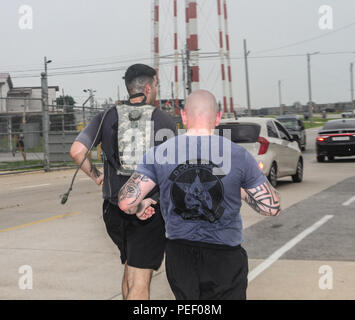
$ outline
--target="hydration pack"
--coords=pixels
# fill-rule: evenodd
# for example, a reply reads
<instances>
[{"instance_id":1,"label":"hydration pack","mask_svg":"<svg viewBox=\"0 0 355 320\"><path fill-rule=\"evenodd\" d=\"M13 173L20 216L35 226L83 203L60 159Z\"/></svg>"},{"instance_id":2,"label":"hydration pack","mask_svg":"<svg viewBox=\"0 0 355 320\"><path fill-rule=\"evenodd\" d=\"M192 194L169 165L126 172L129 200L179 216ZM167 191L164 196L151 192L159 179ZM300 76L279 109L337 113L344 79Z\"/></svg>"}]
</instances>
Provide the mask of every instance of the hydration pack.
<instances>
[{"instance_id":1,"label":"hydration pack","mask_svg":"<svg viewBox=\"0 0 355 320\"><path fill-rule=\"evenodd\" d=\"M148 150L154 146L154 129L152 119L152 114L155 109L155 107L148 105L137 106L127 105L118 105L116 108L118 116L118 131L117 129L118 139L119 167L116 174L120 175L129 176L133 174L144 155Z\"/></svg>"}]
</instances>

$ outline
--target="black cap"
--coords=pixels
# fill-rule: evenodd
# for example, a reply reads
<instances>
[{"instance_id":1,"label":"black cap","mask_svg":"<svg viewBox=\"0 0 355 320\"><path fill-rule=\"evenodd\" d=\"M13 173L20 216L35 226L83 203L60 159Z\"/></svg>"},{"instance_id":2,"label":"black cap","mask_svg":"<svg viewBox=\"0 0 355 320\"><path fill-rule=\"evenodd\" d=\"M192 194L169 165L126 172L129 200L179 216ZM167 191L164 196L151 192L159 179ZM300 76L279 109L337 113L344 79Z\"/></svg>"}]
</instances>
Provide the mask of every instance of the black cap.
<instances>
[{"instance_id":1,"label":"black cap","mask_svg":"<svg viewBox=\"0 0 355 320\"><path fill-rule=\"evenodd\" d=\"M125 79L125 82L128 83L132 81L136 78L142 76L147 76L153 78L156 74L156 70L151 67L147 65L143 64L134 64L128 68L123 79Z\"/></svg>"}]
</instances>

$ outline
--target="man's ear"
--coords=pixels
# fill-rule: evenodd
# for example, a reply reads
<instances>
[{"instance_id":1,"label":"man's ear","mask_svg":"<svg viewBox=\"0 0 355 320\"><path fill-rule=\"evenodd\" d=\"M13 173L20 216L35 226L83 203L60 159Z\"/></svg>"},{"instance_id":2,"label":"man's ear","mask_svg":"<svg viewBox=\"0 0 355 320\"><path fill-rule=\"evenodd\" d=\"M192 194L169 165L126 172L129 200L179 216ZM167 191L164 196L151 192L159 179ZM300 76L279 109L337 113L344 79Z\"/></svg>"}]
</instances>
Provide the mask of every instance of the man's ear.
<instances>
[{"instance_id":1,"label":"man's ear","mask_svg":"<svg viewBox=\"0 0 355 320\"><path fill-rule=\"evenodd\" d=\"M183 124L185 127L187 124L187 116L185 110L181 109L180 112Z\"/></svg>"},{"instance_id":2,"label":"man's ear","mask_svg":"<svg viewBox=\"0 0 355 320\"><path fill-rule=\"evenodd\" d=\"M217 114L216 121L216 127L219 125L222 117L222 112L218 112Z\"/></svg>"},{"instance_id":3,"label":"man's ear","mask_svg":"<svg viewBox=\"0 0 355 320\"><path fill-rule=\"evenodd\" d=\"M149 83L148 82L145 86L144 90L144 94L145 94L147 98L150 93L151 93L152 89Z\"/></svg>"}]
</instances>

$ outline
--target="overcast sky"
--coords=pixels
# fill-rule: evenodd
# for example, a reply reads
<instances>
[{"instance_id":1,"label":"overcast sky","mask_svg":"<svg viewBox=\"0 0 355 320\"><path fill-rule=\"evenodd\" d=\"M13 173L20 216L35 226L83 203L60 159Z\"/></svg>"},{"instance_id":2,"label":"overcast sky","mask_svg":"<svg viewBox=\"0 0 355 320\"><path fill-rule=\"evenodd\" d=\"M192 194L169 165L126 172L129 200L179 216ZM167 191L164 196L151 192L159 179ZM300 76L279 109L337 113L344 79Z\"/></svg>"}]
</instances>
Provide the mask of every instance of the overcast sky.
<instances>
[{"instance_id":1,"label":"overcast sky","mask_svg":"<svg viewBox=\"0 0 355 320\"><path fill-rule=\"evenodd\" d=\"M55 72L68 72L76 70L95 70L124 68L138 62L151 64L151 0L49 0L0 0L0 72L10 71L15 86L40 86L39 74L43 64L43 56L54 61L49 66L49 84L58 86L81 103L86 96L82 89L93 88L100 102L109 97L116 100L118 85L122 99L126 93L122 79L124 71L116 71L75 75L54 75ZM282 79L282 100L288 105L298 101L306 103L308 98L306 53L319 51L323 54L312 57L313 100L320 103L350 100L350 63L355 60L355 28L355 0L228 0L233 80L233 92L236 105L245 106L246 98L244 63L242 59L244 38L248 39L248 48L251 52L249 63L252 107L278 106L277 82ZM200 47L201 52L218 52L218 30L215 0L198 0ZM201 88L211 90L220 100L222 89L219 58L201 61ZM173 54L172 39L173 27L172 14L172 0L161 0L161 54ZM165 64L160 75L162 96L171 98L170 83L173 79L173 65ZM333 30L320 30L319 21L322 16L318 11L321 5L329 5L333 10L334 23ZM18 11L22 5L29 5L33 11L33 25L31 30L22 30L18 24L23 15ZM185 1L178 0L180 20L179 46L182 50L185 33L183 10ZM57 68L98 64L102 65L53 70ZM265 57L265 56L303 55L290 57ZM35 75L39 77L24 78L23 75ZM335 52L349 52L342 54L324 54ZM284 46L288 48L267 51ZM23 73L18 70L30 70ZM315 40L302 42L311 38ZM162 60L167 63L173 60ZM301 42L293 46L287 45Z\"/></svg>"}]
</instances>

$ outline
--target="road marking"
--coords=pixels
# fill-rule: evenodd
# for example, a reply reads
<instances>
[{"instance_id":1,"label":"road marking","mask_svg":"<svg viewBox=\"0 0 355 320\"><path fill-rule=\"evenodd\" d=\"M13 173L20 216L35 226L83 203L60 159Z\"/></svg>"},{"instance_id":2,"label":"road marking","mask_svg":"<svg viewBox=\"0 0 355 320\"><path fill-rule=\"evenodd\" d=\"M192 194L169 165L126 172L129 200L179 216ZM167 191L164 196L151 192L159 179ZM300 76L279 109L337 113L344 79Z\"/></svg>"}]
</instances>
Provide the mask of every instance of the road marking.
<instances>
[{"instance_id":1,"label":"road marking","mask_svg":"<svg viewBox=\"0 0 355 320\"><path fill-rule=\"evenodd\" d=\"M248 280L249 282L253 281L256 277L268 268L275 262L283 255L301 241L306 237L317 229L329 220L335 216L333 215L326 215L321 219L298 235L292 239L283 246L276 251L260 264L255 268L248 274Z\"/></svg>"},{"instance_id":2,"label":"road marking","mask_svg":"<svg viewBox=\"0 0 355 320\"><path fill-rule=\"evenodd\" d=\"M24 186L16 188L14 189L16 190L30 188L35 188L39 187L48 186L52 184L39 184L41 185L36 185Z\"/></svg>"},{"instance_id":3,"label":"road marking","mask_svg":"<svg viewBox=\"0 0 355 320\"><path fill-rule=\"evenodd\" d=\"M355 201L355 196L351 198L342 204L344 206L348 206L353 202Z\"/></svg>"},{"instance_id":4,"label":"road marking","mask_svg":"<svg viewBox=\"0 0 355 320\"><path fill-rule=\"evenodd\" d=\"M35 221L20 225L12 227L5 229L0 230L0 232L6 232L15 230L38 224L48 222L70 216L78 214L80 214L80 212L73 212L65 214L55 216L40 220Z\"/></svg>"}]
</instances>

